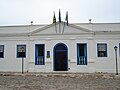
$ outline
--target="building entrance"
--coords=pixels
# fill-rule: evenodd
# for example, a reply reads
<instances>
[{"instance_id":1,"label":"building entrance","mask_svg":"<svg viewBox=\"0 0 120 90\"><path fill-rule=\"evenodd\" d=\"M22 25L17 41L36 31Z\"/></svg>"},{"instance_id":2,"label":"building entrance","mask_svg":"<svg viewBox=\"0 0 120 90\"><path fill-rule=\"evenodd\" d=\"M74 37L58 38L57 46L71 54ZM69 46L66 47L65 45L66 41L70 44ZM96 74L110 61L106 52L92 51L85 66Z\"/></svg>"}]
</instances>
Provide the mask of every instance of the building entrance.
<instances>
[{"instance_id":1,"label":"building entrance","mask_svg":"<svg viewBox=\"0 0 120 90\"><path fill-rule=\"evenodd\" d=\"M68 50L66 45L62 43L59 43L55 45L54 50L54 71L67 71L68 69Z\"/></svg>"}]
</instances>

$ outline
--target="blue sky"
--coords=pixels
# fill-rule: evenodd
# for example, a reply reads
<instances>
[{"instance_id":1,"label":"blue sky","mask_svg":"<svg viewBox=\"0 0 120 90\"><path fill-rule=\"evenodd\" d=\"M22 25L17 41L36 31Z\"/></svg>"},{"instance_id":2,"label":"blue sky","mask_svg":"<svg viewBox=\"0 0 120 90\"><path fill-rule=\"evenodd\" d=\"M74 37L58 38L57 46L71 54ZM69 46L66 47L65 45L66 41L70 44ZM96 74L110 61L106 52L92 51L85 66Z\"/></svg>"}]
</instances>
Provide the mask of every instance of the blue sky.
<instances>
[{"instance_id":1,"label":"blue sky","mask_svg":"<svg viewBox=\"0 0 120 90\"><path fill-rule=\"evenodd\" d=\"M65 19L66 11L68 11L69 21L71 23L88 23L88 19L92 19L92 21L93 23L98 22L98 23L107 22L120 22L120 0L0 0L0 25L17 25L15 24L21 25L26 24L30 24L30 21L33 21L35 25L36 24L48 24L52 23L53 15L53 11L55 11L55 14L58 21L58 16L59 8L61 11L61 17L63 22Z\"/></svg>"}]
</instances>

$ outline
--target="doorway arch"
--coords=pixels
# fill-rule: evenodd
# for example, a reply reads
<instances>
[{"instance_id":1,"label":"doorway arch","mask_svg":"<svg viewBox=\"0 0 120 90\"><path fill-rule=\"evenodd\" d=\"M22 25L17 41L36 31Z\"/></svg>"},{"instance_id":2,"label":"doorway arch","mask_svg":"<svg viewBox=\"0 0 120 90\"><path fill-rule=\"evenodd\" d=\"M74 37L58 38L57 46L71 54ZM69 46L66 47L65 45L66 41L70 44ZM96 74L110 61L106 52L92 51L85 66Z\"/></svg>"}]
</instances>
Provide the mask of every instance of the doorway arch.
<instances>
[{"instance_id":1,"label":"doorway arch","mask_svg":"<svg viewBox=\"0 0 120 90\"><path fill-rule=\"evenodd\" d=\"M55 45L54 48L53 53L54 51L54 71L68 71L68 50L67 46L63 43L59 43Z\"/></svg>"}]
</instances>

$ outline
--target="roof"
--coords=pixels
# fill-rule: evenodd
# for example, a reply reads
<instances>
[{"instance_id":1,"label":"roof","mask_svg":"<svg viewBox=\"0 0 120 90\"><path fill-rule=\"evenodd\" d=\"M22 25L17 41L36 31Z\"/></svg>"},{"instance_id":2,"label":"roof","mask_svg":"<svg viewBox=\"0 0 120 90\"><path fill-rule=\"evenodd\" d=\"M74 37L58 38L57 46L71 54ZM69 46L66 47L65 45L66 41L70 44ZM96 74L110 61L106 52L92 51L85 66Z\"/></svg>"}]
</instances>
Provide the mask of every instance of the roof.
<instances>
[{"instance_id":1,"label":"roof","mask_svg":"<svg viewBox=\"0 0 120 90\"><path fill-rule=\"evenodd\" d=\"M73 32L73 34L78 32L82 33L86 32L84 33L92 33L101 34L106 33L110 34L114 32L114 34L117 33L115 34L120 34L120 23L72 23L74 24L69 24L68 27L67 27L65 32L69 34L71 32L71 35ZM25 35L29 35L38 33L45 34L45 32L47 35L49 31L50 32L50 30L47 31L47 29L50 29L51 28L51 33L48 34L54 34L56 33L52 31L53 29L52 27L56 26L55 25L55 24L48 24L44 25L46 24L42 25L42 24L40 25L21 25L5 26L0 26L0 36L3 35L9 35L7 34L11 35L15 34L18 35L20 34ZM74 30L71 29L71 31L70 30L68 31L66 30L72 28L76 29ZM56 25L59 25L59 22L57 22L56 21ZM66 22L62 22L63 27L65 23ZM46 30L46 32L44 31Z\"/></svg>"}]
</instances>

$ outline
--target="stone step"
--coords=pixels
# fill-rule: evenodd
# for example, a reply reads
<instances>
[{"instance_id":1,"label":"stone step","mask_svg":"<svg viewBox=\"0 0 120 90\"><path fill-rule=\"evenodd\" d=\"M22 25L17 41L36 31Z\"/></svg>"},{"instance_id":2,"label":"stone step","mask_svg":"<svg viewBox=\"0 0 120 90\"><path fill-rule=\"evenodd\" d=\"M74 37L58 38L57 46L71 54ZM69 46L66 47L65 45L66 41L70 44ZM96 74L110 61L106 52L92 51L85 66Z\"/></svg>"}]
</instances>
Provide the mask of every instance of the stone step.
<instances>
[{"instance_id":1,"label":"stone step","mask_svg":"<svg viewBox=\"0 0 120 90\"><path fill-rule=\"evenodd\" d=\"M98 79L96 78L101 78L110 79L108 78L112 79L116 79L114 78L120 79L120 74L118 75L113 74L115 73L68 73L58 72L60 73L56 72L44 73L23 73L25 74L20 73L10 72L5 73L7 72L3 73L4 72L0 73L0 76L34 76L49 77L54 77L52 76L57 77L64 77L79 78L86 78L90 79L94 78Z\"/></svg>"}]
</instances>

